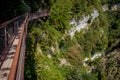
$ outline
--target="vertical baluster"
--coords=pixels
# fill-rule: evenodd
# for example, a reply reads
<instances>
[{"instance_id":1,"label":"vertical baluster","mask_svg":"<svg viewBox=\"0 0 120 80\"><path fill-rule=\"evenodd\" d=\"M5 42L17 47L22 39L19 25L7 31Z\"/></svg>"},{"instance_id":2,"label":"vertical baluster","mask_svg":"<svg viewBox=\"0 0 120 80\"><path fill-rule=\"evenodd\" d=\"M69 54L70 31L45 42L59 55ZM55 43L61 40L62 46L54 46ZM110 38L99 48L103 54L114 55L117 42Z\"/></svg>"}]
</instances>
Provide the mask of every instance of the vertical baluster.
<instances>
[{"instance_id":1,"label":"vertical baluster","mask_svg":"<svg viewBox=\"0 0 120 80\"><path fill-rule=\"evenodd\" d=\"M14 28L14 35L16 35L16 21L13 22L14 26L13 24Z\"/></svg>"},{"instance_id":2,"label":"vertical baluster","mask_svg":"<svg viewBox=\"0 0 120 80\"><path fill-rule=\"evenodd\" d=\"M4 41L4 27L2 28L0 28L0 57L2 52L3 51L5 43L4 45L4 43L5 39Z\"/></svg>"},{"instance_id":3,"label":"vertical baluster","mask_svg":"<svg viewBox=\"0 0 120 80\"><path fill-rule=\"evenodd\" d=\"M20 28L21 22L21 17L19 17L18 20L18 25Z\"/></svg>"},{"instance_id":4,"label":"vertical baluster","mask_svg":"<svg viewBox=\"0 0 120 80\"><path fill-rule=\"evenodd\" d=\"M12 38L11 38L12 40L15 35L15 28L14 21L10 23L12 24L11 28L12 26Z\"/></svg>"},{"instance_id":5,"label":"vertical baluster","mask_svg":"<svg viewBox=\"0 0 120 80\"><path fill-rule=\"evenodd\" d=\"M4 46L6 49L7 45L7 36L6 25L4 27L4 38L5 42Z\"/></svg>"},{"instance_id":6,"label":"vertical baluster","mask_svg":"<svg viewBox=\"0 0 120 80\"><path fill-rule=\"evenodd\" d=\"M19 23L18 23L18 20L16 21L16 32L18 32ZM16 33L16 34L18 34Z\"/></svg>"},{"instance_id":7,"label":"vertical baluster","mask_svg":"<svg viewBox=\"0 0 120 80\"><path fill-rule=\"evenodd\" d=\"M17 30L18 24L16 20L14 22L14 34L17 35Z\"/></svg>"}]
</instances>

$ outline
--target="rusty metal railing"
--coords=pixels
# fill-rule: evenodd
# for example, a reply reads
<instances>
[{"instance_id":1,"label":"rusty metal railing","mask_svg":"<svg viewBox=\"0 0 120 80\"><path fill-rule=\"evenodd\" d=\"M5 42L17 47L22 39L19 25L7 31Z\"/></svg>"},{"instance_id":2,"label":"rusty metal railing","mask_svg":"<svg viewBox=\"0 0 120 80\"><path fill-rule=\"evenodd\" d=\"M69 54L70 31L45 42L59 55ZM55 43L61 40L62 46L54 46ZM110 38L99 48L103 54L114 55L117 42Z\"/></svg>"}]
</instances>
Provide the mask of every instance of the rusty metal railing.
<instances>
[{"instance_id":1,"label":"rusty metal railing","mask_svg":"<svg viewBox=\"0 0 120 80\"><path fill-rule=\"evenodd\" d=\"M12 64L12 65L8 78L8 80L23 80L24 78L24 61L25 57L24 59L25 55L25 42L27 30L28 25L29 21L40 18L44 17L49 15L49 10L47 9L45 9L39 12L33 13L27 13L21 16L19 16L15 18L0 25L0 68L2 64L12 44L17 34L19 26L20 27L22 27L22 31L20 37L16 50L16 52L14 54L14 58Z\"/></svg>"},{"instance_id":2,"label":"rusty metal railing","mask_svg":"<svg viewBox=\"0 0 120 80\"><path fill-rule=\"evenodd\" d=\"M49 14L49 9L45 9L39 12L29 14L29 15L28 18L29 16L29 21L32 20L36 19L50 15Z\"/></svg>"},{"instance_id":3,"label":"rusty metal railing","mask_svg":"<svg viewBox=\"0 0 120 80\"><path fill-rule=\"evenodd\" d=\"M23 22L21 27L22 27L22 30L17 47L15 54L14 54L15 55L12 63L12 67L11 67L10 73L8 77L8 80L19 80L14 78L16 78L17 72L18 74L21 74L21 71L19 71L18 64L19 66L21 65L22 66L24 65L24 62L20 62L20 63L19 62L21 59L22 58L20 55L23 54L24 55L25 53L21 53L22 43L23 42L23 39L26 40L24 39L25 38L24 32L25 33L25 29L27 25L26 25L28 22L27 21L28 20L28 16L26 16L25 20ZM19 65L19 64L21 64ZM20 54L21 53L21 54ZM19 63L19 64L18 63ZM18 71L17 70L18 70ZM20 78L21 79L21 78Z\"/></svg>"},{"instance_id":4,"label":"rusty metal railing","mask_svg":"<svg viewBox=\"0 0 120 80\"><path fill-rule=\"evenodd\" d=\"M9 50L16 35L18 30L18 27L23 23L21 22L25 19L23 15L18 17L17 17L0 25L0 68L4 60L6 55L7 55L8 50Z\"/></svg>"},{"instance_id":5,"label":"rusty metal railing","mask_svg":"<svg viewBox=\"0 0 120 80\"><path fill-rule=\"evenodd\" d=\"M39 12L29 14L31 13L27 13L24 15L16 17L15 18L4 23L0 25L0 67L2 64L3 59L4 61L5 56L7 53L7 52L9 49L18 31L18 27L20 27L23 23L25 19L26 14L28 17L28 22L31 20L43 17L48 15L49 10L47 9L45 9Z\"/></svg>"}]
</instances>

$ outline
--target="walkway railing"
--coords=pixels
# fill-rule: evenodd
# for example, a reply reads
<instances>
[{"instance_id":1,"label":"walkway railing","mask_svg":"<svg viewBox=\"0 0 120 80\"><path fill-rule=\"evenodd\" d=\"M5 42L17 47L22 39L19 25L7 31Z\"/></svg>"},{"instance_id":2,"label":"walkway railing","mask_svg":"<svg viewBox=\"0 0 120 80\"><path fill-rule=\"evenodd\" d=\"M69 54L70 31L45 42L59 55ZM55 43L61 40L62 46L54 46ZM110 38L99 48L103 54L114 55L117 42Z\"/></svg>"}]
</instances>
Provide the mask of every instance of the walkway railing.
<instances>
[{"instance_id":1,"label":"walkway railing","mask_svg":"<svg viewBox=\"0 0 120 80\"><path fill-rule=\"evenodd\" d=\"M0 66L1 66L6 54L7 54L7 52L11 46L12 43L18 31L18 27L20 27L20 26L23 22L25 19L25 15L24 15L17 17L12 20L6 22L1 25L0 26Z\"/></svg>"},{"instance_id":2,"label":"walkway railing","mask_svg":"<svg viewBox=\"0 0 120 80\"><path fill-rule=\"evenodd\" d=\"M14 58L13 60L11 69L9 75L8 80L23 80L24 78L24 67L25 51L25 41L27 32L27 28L30 20L32 20L48 16L49 14L49 10L47 9L45 9L41 11L36 13L28 13L24 15L20 16L19 16L15 18L0 25L0 68L2 64L3 63L6 56L15 38L18 33L18 28L21 27L22 27L21 35L20 35L18 44L16 50L16 52L14 54Z\"/></svg>"}]
</instances>

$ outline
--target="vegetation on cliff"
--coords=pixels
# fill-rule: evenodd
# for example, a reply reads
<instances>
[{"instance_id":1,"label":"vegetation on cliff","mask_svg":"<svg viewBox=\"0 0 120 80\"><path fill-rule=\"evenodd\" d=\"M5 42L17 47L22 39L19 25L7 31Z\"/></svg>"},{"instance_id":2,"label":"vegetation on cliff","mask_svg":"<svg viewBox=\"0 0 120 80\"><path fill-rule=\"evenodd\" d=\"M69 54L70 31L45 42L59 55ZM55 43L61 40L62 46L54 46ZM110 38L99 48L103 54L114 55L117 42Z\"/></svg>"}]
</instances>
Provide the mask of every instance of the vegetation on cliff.
<instances>
[{"instance_id":1,"label":"vegetation on cliff","mask_svg":"<svg viewBox=\"0 0 120 80\"><path fill-rule=\"evenodd\" d=\"M96 1L90 0L18 0L18 4L17 5L15 1L11 2L6 2L8 8L10 4L15 5L10 7L10 9L3 8L3 13L0 14L6 19L6 20L29 11L33 12L42 9L49 7L50 9L50 14L48 17L42 18L41 19L30 22L28 29L28 35L26 41L26 52L25 73L25 80L104 80L111 79L115 78L117 80L119 77L119 67L116 67L119 63L118 57L116 58L115 54L119 53L120 39L119 41L120 35L119 36L120 30L120 13L119 9L116 11L111 11L109 10L105 12L102 9L102 5L109 3L111 7L113 3L116 3L120 1L118 0L115 1L111 0L94 0ZM85 27L87 28L84 28L77 32L77 29L75 33L75 34L72 38L68 34L71 29L79 25L80 24L82 24L82 20L86 19L86 15L89 19L86 23L85 21L86 26ZM100 53L101 53L102 57L95 59L93 59L93 55ZM93 19L94 15L95 14L91 14L96 11L98 12L97 17ZM70 22L75 19L76 25L70 25ZM90 59L86 61L87 65L86 67L84 64L84 60L88 58ZM6 16L9 11L10 15ZM100 63L104 60L105 59L104 63ZM109 57L109 53L111 53L110 58ZM114 69L118 71L113 72ZM113 53L116 52L117 47L117 53ZM107 56L104 55L105 52Z\"/></svg>"},{"instance_id":2,"label":"vegetation on cliff","mask_svg":"<svg viewBox=\"0 0 120 80\"><path fill-rule=\"evenodd\" d=\"M117 10L112 9L113 4L115 4L120 3L120 0L16 0L12 0L6 1L8 0L2 0L2 2L0 2L0 23L2 23L7 20L11 19L19 15L21 15L27 12L34 12L39 11L46 8L50 8L50 15L46 17L44 17L38 20L35 20L29 23L27 39L26 40L26 49L25 76L25 80L114 80L112 79L119 80L120 78L120 43L120 8L117 8ZM103 8L104 4L108 6L108 10L104 12ZM73 35L72 37L70 36ZM98 55L97 57L95 56Z\"/></svg>"},{"instance_id":3,"label":"vegetation on cliff","mask_svg":"<svg viewBox=\"0 0 120 80\"><path fill-rule=\"evenodd\" d=\"M118 29L119 27L118 28L119 23L113 22L114 20L107 18L110 17L116 19L112 16L106 16L109 14L109 10L108 12L103 12L102 9L102 1L97 0L93 2L92 0L91 1L77 0L78 1L72 0L56 0L51 6L50 14L47 20L41 20L43 19L31 23L28 30L29 30L28 38L27 43L27 48L28 54L26 63L25 74L25 79L29 79L30 80L34 79L39 80L68 80L101 80L105 79L105 75L101 77L102 73L101 74L97 68L97 67L101 58L99 58L94 61L91 60L87 62L89 66L85 67L83 64L83 61L85 57L90 57L99 52L104 53L107 49L109 53L114 46L114 42L119 39L116 37L120 35L116 34L118 33L120 29ZM76 32L74 37L71 40L71 38L67 33L73 26L69 25L70 21L74 18L79 21L81 19L86 16L87 16L94 11L95 8L99 13L99 15L96 19L92 21L91 17L87 23L88 29L82 29L80 32ZM112 29L112 24L115 24L117 28L116 30ZM114 16L118 15L115 11L115 14L113 13ZM33 59L32 61L28 60L32 58ZM101 56L104 57L104 54ZM89 69L93 69L92 71ZM116 31L113 33L111 32Z\"/></svg>"}]
</instances>

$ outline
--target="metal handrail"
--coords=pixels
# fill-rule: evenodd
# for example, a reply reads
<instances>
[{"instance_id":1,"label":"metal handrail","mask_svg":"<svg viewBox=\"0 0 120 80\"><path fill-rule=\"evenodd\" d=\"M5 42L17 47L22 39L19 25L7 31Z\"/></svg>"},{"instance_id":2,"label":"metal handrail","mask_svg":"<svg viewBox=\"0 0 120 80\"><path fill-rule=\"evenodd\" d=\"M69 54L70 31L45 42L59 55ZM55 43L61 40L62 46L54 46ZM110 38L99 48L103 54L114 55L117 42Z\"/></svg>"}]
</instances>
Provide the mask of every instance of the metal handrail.
<instances>
[{"instance_id":1,"label":"metal handrail","mask_svg":"<svg viewBox=\"0 0 120 80\"><path fill-rule=\"evenodd\" d=\"M22 29L22 30L18 44L16 50L12 64L12 65L8 78L8 80L19 80L24 79L23 74L24 74L24 60L20 60L23 59L25 58L23 58L25 53L21 53L21 50L23 46L22 45L26 37L27 29L29 21L31 21L31 20L47 16L50 14L48 12L50 11L46 9L40 12L34 13L33 14L27 13L26 14L15 18L12 20L6 22L0 25L0 29L3 28L4 28L5 32L4 33L6 42L5 40L5 45L7 41L8 40L6 36L6 26L11 23L14 23L14 29L15 29L21 25ZM21 64L21 66L23 69L20 73L19 71L21 70L18 70L22 68L19 67L19 64ZM23 16L26 18L19 21L19 19ZM21 79L20 76L17 75L19 74L19 73L23 75L20 75L23 77ZM22 63L19 62L22 61ZM10 44L12 44L11 42ZM22 55L22 59L21 57ZM19 79L17 78L19 77ZM2 27L3 26L5 27Z\"/></svg>"},{"instance_id":2,"label":"metal handrail","mask_svg":"<svg viewBox=\"0 0 120 80\"><path fill-rule=\"evenodd\" d=\"M45 9L40 12L33 13L29 14L31 13L26 13L23 15L16 17L11 20L7 21L4 23L0 25L0 30L4 29L4 33L0 34L0 35L4 35L4 36L2 40L6 41L5 42L4 44L5 48L9 46L7 45L11 46L9 45L12 44L12 39L13 41L15 34L16 36L17 31L17 27L21 25L23 23L21 22L25 20L21 18L25 18L23 17L28 16L28 21L42 17L47 16L49 11L48 9ZM6 29L11 29L12 27L12 31L15 31L11 33L9 37L9 34L11 32L7 32L10 31ZM4 54L4 50L3 50L1 51L0 52L0 57L3 52ZM12 26L8 26L11 24L12 24Z\"/></svg>"}]
</instances>

